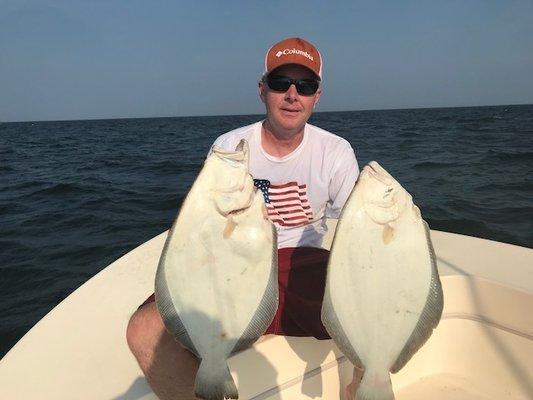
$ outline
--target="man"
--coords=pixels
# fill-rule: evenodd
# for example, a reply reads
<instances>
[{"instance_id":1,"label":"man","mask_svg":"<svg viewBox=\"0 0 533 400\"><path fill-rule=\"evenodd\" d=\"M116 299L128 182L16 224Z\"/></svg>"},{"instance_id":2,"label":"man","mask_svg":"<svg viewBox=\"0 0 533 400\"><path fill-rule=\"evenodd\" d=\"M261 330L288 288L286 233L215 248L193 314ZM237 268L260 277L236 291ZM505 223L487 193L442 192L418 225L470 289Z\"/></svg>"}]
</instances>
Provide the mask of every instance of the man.
<instances>
[{"instance_id":1,"label":"man","mask_svg":"<svg viewBox=\"0 0 533 400\"><path fill-rule=\"evenodd\" d=\"M269 217L278 230L278 256L279 306L275 318L266 333L291 336L313 336L318 339L330 339L320 320L320 315L329 252L322 248L322 239L326 231L326 217L337 218L357 179L359 170L353 149L345 139L306 123L321 95L322 60L319 52L311 43L299 38L290 38L277 43L268 50L265 60L265 71L258 85L259 95L266 108L266 120L225 133L215 141L215 145L233 151L241 139L247 139L250 149L250 172L256 185L263 193ZM162 399L194 399L193 388L198 362L192 354L175 342L165 329L152 296L132 315L127 332L128 344L155 393ZM352 384L347 388L348 398L353 398L354 390L361 376L356 370Z\"/></svg>"}]
</instances>

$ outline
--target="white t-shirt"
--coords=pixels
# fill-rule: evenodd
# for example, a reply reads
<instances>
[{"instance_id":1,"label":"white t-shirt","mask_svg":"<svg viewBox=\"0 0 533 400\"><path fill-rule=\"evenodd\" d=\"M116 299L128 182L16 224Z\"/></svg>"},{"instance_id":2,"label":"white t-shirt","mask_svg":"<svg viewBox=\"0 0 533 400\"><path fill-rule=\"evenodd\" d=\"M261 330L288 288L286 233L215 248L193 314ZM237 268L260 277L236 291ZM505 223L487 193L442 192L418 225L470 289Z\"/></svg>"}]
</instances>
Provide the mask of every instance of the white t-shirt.
<instances>
[{"instance_id":1,"label":"white t-shirt","mask_svg":"<svg viewBox=\"0 0 533 400\"><path fill-rule=\"evenodd\" d=\"M241 139L246 139L250 149L250 160L249 169L255 184L263 193L269 217L276 226L278 234L278 248L293 247L311 247L322 248L322 238L327 231L326 218L337 218L353 187L359 174L359 169L354 151L347 140L310 124L305 125L303 140L294 151L283 157L275 157L266 153L261 145L262 120L253 124L233 130L218 137L213 144L227 150L233 151Z\"/></svg>"}]
</instances>

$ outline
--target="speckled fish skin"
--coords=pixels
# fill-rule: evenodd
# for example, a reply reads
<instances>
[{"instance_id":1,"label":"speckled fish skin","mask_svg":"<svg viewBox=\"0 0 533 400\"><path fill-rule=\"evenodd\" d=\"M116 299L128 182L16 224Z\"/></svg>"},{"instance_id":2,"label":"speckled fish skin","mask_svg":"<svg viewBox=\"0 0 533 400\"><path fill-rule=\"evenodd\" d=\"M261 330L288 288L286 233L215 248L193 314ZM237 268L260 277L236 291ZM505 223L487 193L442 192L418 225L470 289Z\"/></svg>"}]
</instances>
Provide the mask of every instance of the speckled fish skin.
<instances>
[{"instance_id":1,"label":"speckled fish skin","mask_svg":"<svg viewBox=\"0 0 533 400\"><path fill-rule=\"evenodd\" d=\"M227 358L249 346L259 338L268 327L274 317L278 303L277 268L277 242L275 229L268 219L262 194L255 190L252 177L248 173L248 145L243 139L234 152L227 152L215 147L207 160L188 194L167 238L156 273L155 290L157 306L167 329L177 340L202 360L195 381L195 393L198 398L213 400L233 399L238 398L237 389L227 366Z\"/></svg>"},{"instance_id":2,"label":"speckled fish skin","mask_svg":"<svg viewBox=\"0 0 533 400\"><path fill-rule=\"evenodd\" d=\"M357 400L390 400L394 398L389 372L398 372L428 339L439 322L443 307L443 295L428 227L408 192L376 162L371 162L363 170L342 212L331 249L322 314L322 322L340 349L354 365L366 370L357 392Z\"/></svg>"}]
</instances>

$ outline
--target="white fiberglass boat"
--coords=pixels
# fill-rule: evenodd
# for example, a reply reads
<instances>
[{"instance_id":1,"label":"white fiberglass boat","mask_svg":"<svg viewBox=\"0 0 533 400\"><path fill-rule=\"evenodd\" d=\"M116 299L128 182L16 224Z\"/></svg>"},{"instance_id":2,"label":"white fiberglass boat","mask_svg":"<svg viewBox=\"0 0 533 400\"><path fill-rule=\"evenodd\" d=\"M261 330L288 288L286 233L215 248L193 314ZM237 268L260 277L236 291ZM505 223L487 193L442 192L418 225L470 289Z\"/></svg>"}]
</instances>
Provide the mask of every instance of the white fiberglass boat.
<instances>
[{"instance_id":1,"label":"white fiberglass boat","mask_svg":"<svg viewBox=\"0 0 533 400\"><path fill-rule=\"evenodd\" d=\"M436 231L431 231L444 291L445 304L441 322L430 339L400 372L391 376L397 400L533 399L533 250L527 248L466 236ZM38 399L144 400L156 399L129 350L125 338L126 327L131 314L153 291L156 268L167 233L162 233L122 257L84 284L56 307L30 330L0 362L0 399L13 400ZM229 359L230 368L238 386L240 398L257 400L342 399L345 385L351 380L352 366L332 342L312 339L270 336L264 337L251 348ZM330 220L330 243L335 222Z\"/></svg>"}]
</instances>

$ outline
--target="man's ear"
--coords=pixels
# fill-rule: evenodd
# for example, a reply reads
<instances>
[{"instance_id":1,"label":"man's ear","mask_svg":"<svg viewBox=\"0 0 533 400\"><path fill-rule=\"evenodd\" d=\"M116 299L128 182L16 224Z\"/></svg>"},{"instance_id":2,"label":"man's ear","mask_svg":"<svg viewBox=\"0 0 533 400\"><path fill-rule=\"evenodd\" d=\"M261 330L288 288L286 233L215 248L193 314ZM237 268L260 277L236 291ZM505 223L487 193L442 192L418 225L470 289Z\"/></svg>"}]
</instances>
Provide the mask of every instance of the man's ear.
<instances>
[{"instance_id":1,"label":"man's ear","mask_svg":"<svg viewBox=\"0 0 533 400\"><path fill-rule=\"evenodd\" d=\"M266 99L265 98L266 95L265 94L266 87L265 89L265 83L262 81L261 80L258 84L258 93L260 98L263 103L265 103Z\"/></svg>"},{"instance_id":2,"label":"man's ear","mask_svg":"<svg viewBox=\"0 0 533 400\"><path fill-rule=\"evenodd\" d=\"M318 103L322 92L321 89L318 89L315 95L314 104L313 103L313 108L315 108L317 104Z\"/></svg>"}]
</instances>

